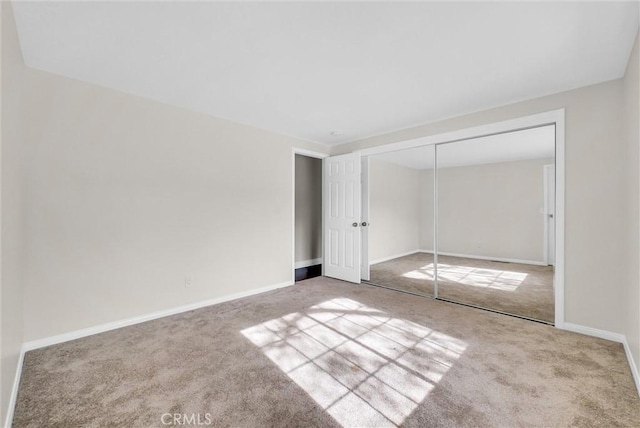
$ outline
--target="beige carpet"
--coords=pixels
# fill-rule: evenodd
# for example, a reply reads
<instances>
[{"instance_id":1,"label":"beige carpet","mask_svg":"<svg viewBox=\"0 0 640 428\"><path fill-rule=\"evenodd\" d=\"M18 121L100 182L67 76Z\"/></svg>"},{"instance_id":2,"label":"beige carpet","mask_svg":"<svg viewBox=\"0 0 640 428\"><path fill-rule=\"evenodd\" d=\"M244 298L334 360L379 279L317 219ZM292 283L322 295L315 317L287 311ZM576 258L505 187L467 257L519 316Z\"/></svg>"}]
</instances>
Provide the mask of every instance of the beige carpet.
<instances>
[{"instance_id":1,"label":"beige carpet","mask_svg":"<svg viewBox=\"0 0 640 428\"><path fill-rule=\"evenodd\" d=\"M640 403L621 345L490 312L413 296L372 286L351 284L325 278L314 278L285 289L137 325L26 353L13 427L164 427L163 422L198 422L219 427L269 427L406 426L410 427L633 426L640 425Z\"/></svg>"},{"instance_id":2,"label":"beige carpet","mask_svg":"<svg viewBox=\"0 0 640 428\"><path fill-rule=\"evenodd\" d=\"M438 297L449 300L481 307L552 323L554 319L553 269L549 266L539 266L511 263L505 263L475 259L446 256L439 256L438 271ZM429 296L433 296L433 254L417 253L371 266L370 282L403 291Z\"/></svg>"},{"instance_id":3,"label":"beige carpet","mask_svg":"<svg viewBox=\"0 0 640 428\"><path fill-rule=\"evenodd\" d=\"M433 255L425 253L416 253L375 264L370 266L370 283L430 297L434 296L433 273ZM431 267L431 272L426 271L427 267Z\"/></svg>"}]
</instances>

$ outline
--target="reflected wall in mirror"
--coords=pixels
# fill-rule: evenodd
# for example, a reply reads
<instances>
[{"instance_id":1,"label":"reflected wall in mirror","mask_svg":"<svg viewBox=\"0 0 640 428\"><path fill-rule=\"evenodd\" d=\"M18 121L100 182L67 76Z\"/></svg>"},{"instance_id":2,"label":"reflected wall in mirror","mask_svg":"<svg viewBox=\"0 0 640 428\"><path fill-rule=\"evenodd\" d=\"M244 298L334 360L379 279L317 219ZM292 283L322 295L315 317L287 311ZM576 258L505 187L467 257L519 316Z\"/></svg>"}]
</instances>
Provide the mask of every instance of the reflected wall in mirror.
<instances>
[{"instance_id":1,"label":"reflected wall in mirror","mask_svg":"<svg viewBox=\"0 0 640 428\"><path fill-rule=\"evenodd\" d=\"M434 168L435 150L433 145L368 156L368 217L369 225L367 229L370 272L370 283L415 294L434 297L434 271L428 267L433 266L434 204Z\"/></svg>"},{"instance_id":2,"label":"reflected wall in mirror","mask_svg":"<svg viewBox=\"0 0 640 428\"><path fill-rule=\"evenodd\" d=\"M553 222L555 134L555 125L541 127L451 143L437 145L437 208L438 298L516 315L549 323L554 323L553 265L554 231Z\"/></svg>"}]
</instances>

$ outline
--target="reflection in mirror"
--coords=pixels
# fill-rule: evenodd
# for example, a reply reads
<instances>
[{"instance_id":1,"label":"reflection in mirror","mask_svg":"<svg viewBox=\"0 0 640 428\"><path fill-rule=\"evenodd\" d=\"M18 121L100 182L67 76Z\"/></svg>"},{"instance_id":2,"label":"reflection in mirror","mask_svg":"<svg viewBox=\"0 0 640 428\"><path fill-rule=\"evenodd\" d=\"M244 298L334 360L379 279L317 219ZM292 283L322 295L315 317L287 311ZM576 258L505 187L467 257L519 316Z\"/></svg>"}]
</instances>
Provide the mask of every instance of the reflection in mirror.
<instances>
[{"instance_id":1,"label":"reflection in mirror","mask_svg":"<svg viewBox=\"0 0 640 428\"><path fill-rule=\"evenodd\" d=\"M368 245L370 269L370 283L410 293L433 297L434 293L434 273L427 267L433 264L434 204L434 168L435 150L433 145L368 156L368 188L369 210Z\"/></svg>"},{"instance_id":2,"label":"reflection in mirror","mask_svg":"<svg viewBox=\"0 0 640 428\"><path fill-rule=\"evenodd\" d=\"M438 298L498 311L550 323L554 322L553 270L555 177L555 126L541 127L440 145L437 146L437 205Z\"/></svg>"}]
</instances>

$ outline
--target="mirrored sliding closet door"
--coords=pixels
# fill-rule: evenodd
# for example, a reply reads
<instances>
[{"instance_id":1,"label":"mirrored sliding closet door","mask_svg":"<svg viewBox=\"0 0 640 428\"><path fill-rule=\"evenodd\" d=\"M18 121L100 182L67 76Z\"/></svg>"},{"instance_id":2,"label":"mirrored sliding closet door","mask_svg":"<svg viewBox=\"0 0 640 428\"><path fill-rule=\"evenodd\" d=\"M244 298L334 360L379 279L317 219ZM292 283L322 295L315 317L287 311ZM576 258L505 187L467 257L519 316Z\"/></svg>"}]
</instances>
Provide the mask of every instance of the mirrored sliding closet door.
<instances>
[{"instance_id":1,"label":"mirrored sliding closet door","mask_svg":"<svg viewBox=\"0 0 640 428\"><path fill-rule=\"evenodd\" d=\"M434 239L434 171L435 149L433 145L368 156L368 246L370 265L370 283L418 295L434 297L433 245Z\"/></svg>"},{"instance_id":2,"label":"mirrored sliding closet door","mask_svg":"<svg viewBox=\"0 0 640 428\"><path fill-rule=\"evenodd\" d=\"M437 145L437 260L438 298L506 313L549 323L554 323L553 265L554 231L553 205L555 188L555 126L551 125L491 136Z\"/></svg>"}]
</instances>

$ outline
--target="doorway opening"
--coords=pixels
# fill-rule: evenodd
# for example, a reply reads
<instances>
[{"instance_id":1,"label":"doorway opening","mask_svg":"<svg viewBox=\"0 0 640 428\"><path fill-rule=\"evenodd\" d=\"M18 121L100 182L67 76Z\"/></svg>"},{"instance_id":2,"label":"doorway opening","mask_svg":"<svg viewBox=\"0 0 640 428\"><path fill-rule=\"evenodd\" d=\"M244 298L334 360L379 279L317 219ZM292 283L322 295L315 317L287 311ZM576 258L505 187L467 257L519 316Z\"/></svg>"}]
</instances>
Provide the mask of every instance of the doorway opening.
<instances>
[{"instance_id":1,"label":"doorway opening","mask_svg":"<svg viewBox=\"0 0 640 428\"><path fill-rule=\"evenodd\" d=\"M293 160L294 178L294 238L293 242L294 254L294 278L296 282L322 275L323 254L322 241L322 159L320 154L305 152L294 150Z\"/></svg>"}]
</instances>

